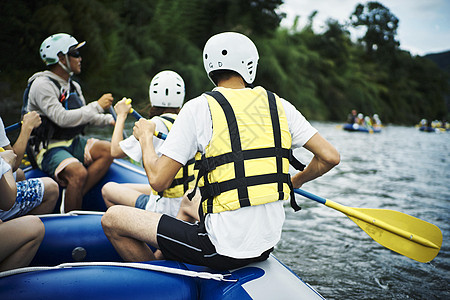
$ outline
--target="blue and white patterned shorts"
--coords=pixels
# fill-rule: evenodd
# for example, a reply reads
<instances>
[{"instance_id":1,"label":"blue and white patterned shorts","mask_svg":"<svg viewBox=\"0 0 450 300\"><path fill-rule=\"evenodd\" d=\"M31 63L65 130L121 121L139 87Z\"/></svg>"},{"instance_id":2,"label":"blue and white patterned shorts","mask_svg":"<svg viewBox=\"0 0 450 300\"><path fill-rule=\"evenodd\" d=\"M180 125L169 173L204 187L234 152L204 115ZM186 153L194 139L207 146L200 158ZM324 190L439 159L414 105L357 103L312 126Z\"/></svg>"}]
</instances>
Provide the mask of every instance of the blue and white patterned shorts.
<instances>
[{"instance_id":1,"label":"blue and white patterned shorts","mask_svg":"<svg viewBox=\"0 0 450 300\"><path fill-rule=\"evenodd\" d=\"M44 184L41 179L28 179L16 183L17 189L16 201L10 210L6 211L0 210L0 220L5 221L25 215L38 206L42 203L44 192Z\"/></svg>"}]
</instances>

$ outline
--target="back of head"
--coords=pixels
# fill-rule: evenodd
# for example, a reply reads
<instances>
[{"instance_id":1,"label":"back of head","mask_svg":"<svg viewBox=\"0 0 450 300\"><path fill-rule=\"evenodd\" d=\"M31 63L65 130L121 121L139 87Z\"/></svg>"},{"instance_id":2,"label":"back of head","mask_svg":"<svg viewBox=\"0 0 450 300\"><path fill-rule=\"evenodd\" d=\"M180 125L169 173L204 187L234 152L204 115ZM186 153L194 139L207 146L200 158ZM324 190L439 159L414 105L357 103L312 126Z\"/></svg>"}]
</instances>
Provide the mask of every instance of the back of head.
<instances>
[{"instance_id":1,"label":"back of head","mask_svg":"<svg viewBox=\"0 0 450 300\"><path fill-rule=\"evenodd\" d=\"M183 103L185 95L185 85L183 80L181 76L174 71L166 70L159 73L155 75L151 81L149 88L149 98L151 105L155 107L176 108L180 108Z\"/></svg>"},{"instance_id":2,"label":"back of head","mask_svg":"<svg viewBox=\"0 0 450 300\"><path fill-rule=\"evenodd\" d=\"M59 59L58 54L61 53L66 56L70 50L74 50L84 46L85 42L84 41L80 43L72 36L68 34L64 33L57 33L59 34L54 34L45 39L42 43L40 47L40 56L43 61L47 66L52 65L58 63Z\"/></svg>"},{"instance_id":3,"label":"back of head","mask_svg":"<svg viewBox=\"0 0 450 300\"><path fill-rule=\"evenodd\" d=\"M225 32L212 36L206 43L203 52L203 59L204 67L209 77L214 84L217 85L214 75L215 72L228 71L233 71L240 75L247 84L252 84L256 76L257 65L259 57L257 49L253 42L246 36L242 34L234 32Z\"/></svg>"}]
</instances>

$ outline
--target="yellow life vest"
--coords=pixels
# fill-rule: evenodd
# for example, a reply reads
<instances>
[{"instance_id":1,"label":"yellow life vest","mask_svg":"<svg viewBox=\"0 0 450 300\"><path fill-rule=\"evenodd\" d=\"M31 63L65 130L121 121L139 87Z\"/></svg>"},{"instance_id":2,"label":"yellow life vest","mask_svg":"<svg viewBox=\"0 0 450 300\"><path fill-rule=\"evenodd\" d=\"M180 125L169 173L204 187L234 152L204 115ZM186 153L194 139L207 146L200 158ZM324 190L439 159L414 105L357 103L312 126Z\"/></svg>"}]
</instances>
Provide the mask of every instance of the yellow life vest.
<instances>
[{"instance_id":1,"label":"yellow life vest","mask_svg":"<svg viewBox=\"0 0 450 300\"><path fill-rule=\"evenodd\" d=\"M229 89L219 88L215 91L206 94L211 114L213 131L211 141L207 146L201 160L196 162L196 169L200 169L198 177L202 176L204 180L204 186L200 188L202 198L201 213L206 214L234 210L247 206L264 204L281 200L287 200L292 193L292 185L289 173L289 162L293 158L291 147L292 140L289 130L286 116L279 97L261 87L250 89ZM295 204L291 203L296 210L301 209Z\"/></svg>"},{"instance_id":2,"label":"yellow life vest","mask_svg":"<svg viewBox=\"0 0 450 300\"><path fill-rule=\"evenodd\" d=\"M194 164L195 160L191 158L179 171L176 175L169 188L162 192L158 192L152 189L153 194L158 195L158 194L162 197L171 198L175 198L182 197L186 191L193 188L195 183L194 170ZM167 113L156 117L161 120L167 128L169 132L170 131L175 120L177 115L175 114Z\"/></svg>"}]
</instances>

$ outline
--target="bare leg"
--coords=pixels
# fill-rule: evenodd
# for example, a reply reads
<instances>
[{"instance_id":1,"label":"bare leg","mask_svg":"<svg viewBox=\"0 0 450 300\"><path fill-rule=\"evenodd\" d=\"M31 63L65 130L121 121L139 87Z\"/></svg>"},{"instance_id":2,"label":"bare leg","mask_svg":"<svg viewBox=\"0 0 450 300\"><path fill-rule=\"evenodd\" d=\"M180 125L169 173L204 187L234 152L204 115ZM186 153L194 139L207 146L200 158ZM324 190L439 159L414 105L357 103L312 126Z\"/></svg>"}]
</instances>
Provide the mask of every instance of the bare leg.
<instances>
[{"instance_id":1,"label":"bare leg","mask_svg":"<svg viewBox=\"0 0 450 300\"><path fill-rule=\"evenodd\" d=\"M153 212L126 206L114 205L107 210L101 221L105 234L121 257L126 261L134 262L156 260L155 256L147 244L152 246L158 248L157 239L157 228L161 215Z\"/></svg>"},{"instance_id":2,"label":"bare leg","mask_svg":"<svg viewBox=\"0 0 450 300\"><path fill-rule=\"evenodd\" d=\"M16 171L16 182L22 181L26 179L24 172L22 169L18 168Z\"/></svg>"},{"instance_id":3,"label":"bare leg","mask_svg":"<svg viewBox=\"0 0 450 300\"><path fill-rule=\"evenodd\" d=\"M143 184L138 185L136 184L120 184L113 182L109 182L102 187L102 195L106 205L108 208L114 205L124 205L134 207L137 199L141 194L146 193L140 191L146 191L150 190L149 185Z\"/></svg>"},{"instance_id":4,"label":"bare leg","mask_svg":"<svg viewBox=\"0 0 450 300\"><path fill-rule=\"evenodd\" d=\"M105 175L113 161L113 159L110 153L111 152L110 148L111 148L110 142L106 141L97 141L92 147L90 151L91 156L93 160L92 164L89 165L87 169L87 179L82 191L84 195Z\"/></svg>"},{"instance_id":5,"label":"bare leg","mask_svg":"<svg viewBox=\"0 0 450 300\"><path fill-rule=\"evenodd\" d=\"M191 190L187 191L183 197L181 203L180 208L176 217L178 219L188 222L193 223L200 220L198 212L201 199L201 195L198 189L197 189L195 195L192 200L189 200L187 196L191 191Z\"/></svg>"},{"instance_id":6,"label":"bare leg","mask_svg":"<svg viewBox=\"0 0 450 300\"><path fill-rule=\"evenodd\" d=\"M44 177L40 179L43 181L44 185L44 193L43 197L42 202L39 206L30 211L30 214L43 214L52 213L54 209L59 196L59 189L58 185L54 180L49 177Z\"/></svg>"},{"instance_id":7,"label":"bare leg","mask_svg":"<svg viewBox=\"0 0 450 300\"><path fill-rule=\"evenodd\" d=\"M126 183L122 184L122 185L127 187L131 189L133 189L141 193L142 194L150 194L152 191L149 184L142 184Z\"/></svg>"},{"instance_id":8,"label":"bare leg","mask_svg":"<svg viewBox=\"0 0 450 300\"><path fill-rule=\"evenodd\" d=\"M85 184L88 173L86 169L81 163L77 162L73 162L68 165L59 173L58 177L65 183L66 187L66 194L64 206L65 208L65 212L68 212L72 210L81 209L82 205L83 195L82 191Z\"/></svg>"},{"instance_id":9,"label":"bare leg","mask_svg":"<svg viewBox=\"0 0 450 300\"><path fill-rule=\"evenodd\" d=\"M44 225L38 217L34 216L24 216L0 224L0 271L3 271L26 266L30 263L37 251L43 239L45 231Z\"/></svg>"}]
</instances>

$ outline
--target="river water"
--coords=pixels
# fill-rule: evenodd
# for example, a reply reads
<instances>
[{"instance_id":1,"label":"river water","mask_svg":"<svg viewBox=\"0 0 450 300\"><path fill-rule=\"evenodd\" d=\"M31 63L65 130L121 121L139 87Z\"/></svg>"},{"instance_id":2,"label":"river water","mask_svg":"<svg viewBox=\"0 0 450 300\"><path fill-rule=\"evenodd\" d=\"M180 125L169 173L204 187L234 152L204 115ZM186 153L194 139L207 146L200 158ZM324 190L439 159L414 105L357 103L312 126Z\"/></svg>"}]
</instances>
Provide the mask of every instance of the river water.
<instances>
[{"instance_id":1,"label":"river water","mask_svg":"<svg viewBox=\"0 0 450 300\"><path fill-rule=\"evenodd\" d=\"M420 263L385 248L373 240L352 221L340 212L297 195L297 202L302 206L302 210L296 213L286 204L287 214L281 241L275 248L275 255L303 279L315 288L327 299L450 299L450 251L448 242L450 234L449 214L450 208L450 133L423 133L412 127L386 126L381 133L373 134L343 131L338 124L312 122L319 132L337 148L341 155L341 163L328 173L314 181L305 184L302 188L312 193L350 207L389 209L399 211L434 224L440 228L443 234L443 245L437 257L429 263ZM302 162L309 162L312 156L305 149L295 154Z\"/></svg>"}]
</instances>

